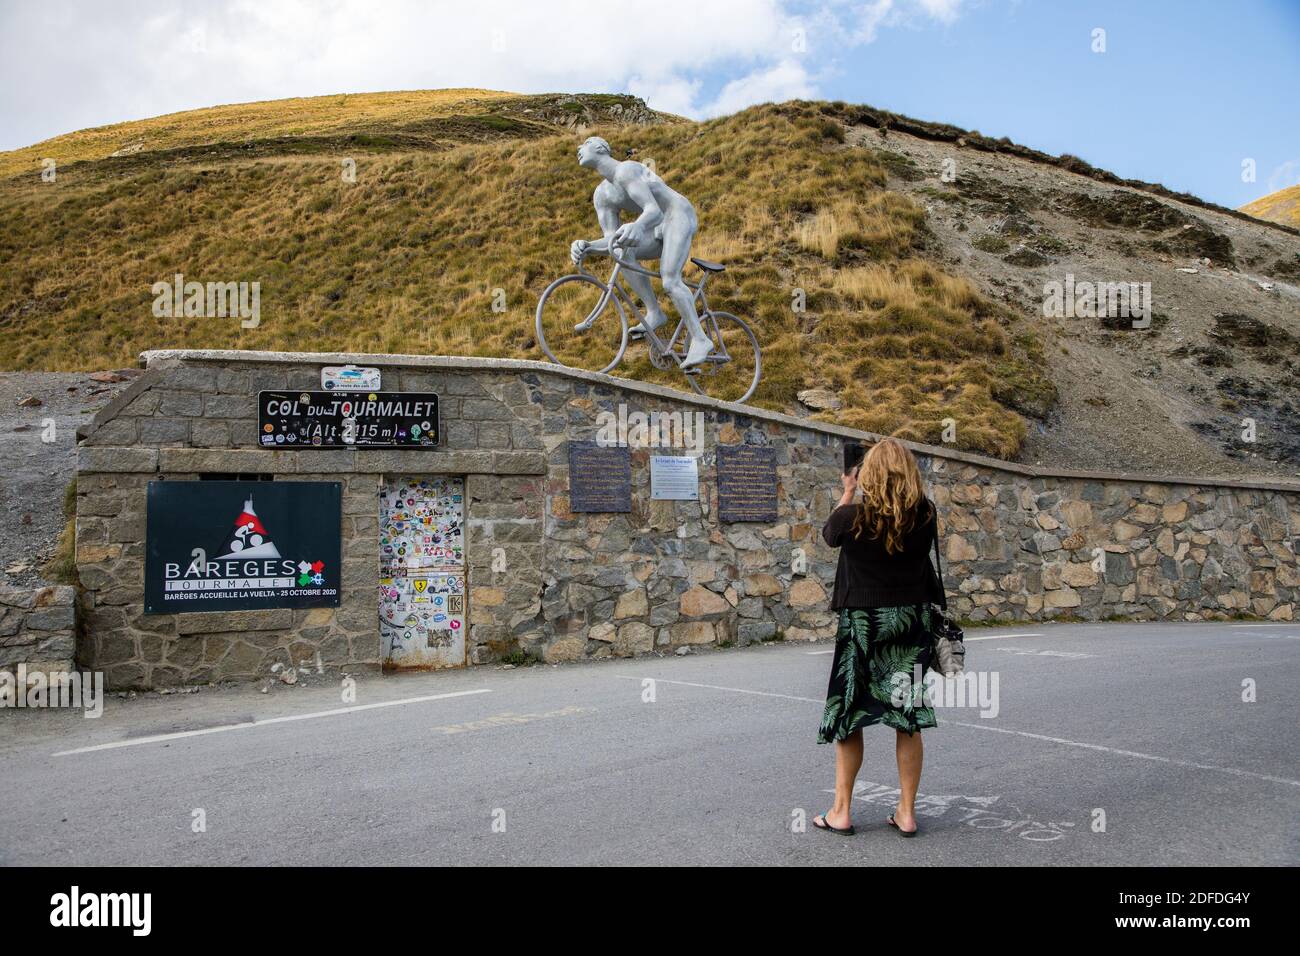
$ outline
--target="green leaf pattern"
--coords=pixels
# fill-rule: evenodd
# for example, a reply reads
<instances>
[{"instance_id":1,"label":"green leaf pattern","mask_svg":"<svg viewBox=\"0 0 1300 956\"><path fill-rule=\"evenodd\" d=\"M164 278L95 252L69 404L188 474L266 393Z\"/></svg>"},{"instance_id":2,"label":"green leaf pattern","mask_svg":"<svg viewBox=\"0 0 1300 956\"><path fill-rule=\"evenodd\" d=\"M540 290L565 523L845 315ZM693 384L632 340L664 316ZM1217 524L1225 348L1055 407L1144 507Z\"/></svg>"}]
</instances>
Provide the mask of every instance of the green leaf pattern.
<instances>
[{"instance_id":1,"label":"green leaf pattern","mask_svg":"<svg viewBox=\"0 0 1300 956\"><path fill-rule=\"evenodd\" d=\"M893 607L841 609L826 703L818 733L818 744L841 740L860 727L880 723L909 733L938 725L932 707L924 705L920 689L910 687L914 674L924 674L930 661L932 615L928 603ZM895 673L906 674L901 703L896 702Z\"/></svg>"}]
</instances>

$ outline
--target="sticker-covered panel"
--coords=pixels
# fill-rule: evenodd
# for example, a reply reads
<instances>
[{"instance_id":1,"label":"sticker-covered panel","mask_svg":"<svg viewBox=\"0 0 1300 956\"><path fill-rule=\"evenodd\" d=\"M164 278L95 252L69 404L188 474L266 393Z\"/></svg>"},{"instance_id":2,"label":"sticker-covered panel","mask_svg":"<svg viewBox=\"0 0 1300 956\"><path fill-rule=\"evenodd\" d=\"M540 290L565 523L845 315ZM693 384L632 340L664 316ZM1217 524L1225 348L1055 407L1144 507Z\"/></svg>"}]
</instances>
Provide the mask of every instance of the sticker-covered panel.
<instances>
[{"instance_id":1,"label":"sticker-covered panel","mask_svg":"<svg viewBox=\"0 0 1300 956\"><path fill-rule=\"evenodd\" d=\"M380 491L380 572L379 617L384 666L395 668L430 668L462 666L465 660L464 631L467 619L464 562L464 479L443 477L405 477L386 480Z\"/></svg>"},{"instance_id":2,"label":"sticker-covered panel","mask_svg":"<svg viewBox=\"0 0 1300 956\"><path fill-rule=\"evenodd\" d=\"M380 630L385 664L392 667L436 667L459 666L464 663L465 580L463 572L381 579Z\"/></svg>"},{"instance_id":3,"label":"sticker-covered panel","mask_svg":"<svg viewBox=\"0 0 1300 956\"><path fill-rule=\"evenodd\" d=\"M399 576L416 571L440 568L464 568L463 541L463 478L432 477L397 479L385 483L380 492L380 546L381 576Z\"/></svg>"}]
</instances>

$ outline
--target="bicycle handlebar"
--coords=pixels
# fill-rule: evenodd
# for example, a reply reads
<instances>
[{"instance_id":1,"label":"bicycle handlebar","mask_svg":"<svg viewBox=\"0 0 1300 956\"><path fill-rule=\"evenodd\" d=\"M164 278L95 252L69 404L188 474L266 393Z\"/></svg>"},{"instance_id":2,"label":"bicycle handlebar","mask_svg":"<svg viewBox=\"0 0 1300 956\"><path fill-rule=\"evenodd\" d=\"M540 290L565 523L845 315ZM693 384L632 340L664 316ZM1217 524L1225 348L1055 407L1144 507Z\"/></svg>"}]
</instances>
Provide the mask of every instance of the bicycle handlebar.
<instances>
[{"instance_id":1,"label":"bicycle handlebar","mask_svg":"<svg viewBox=\"0 0 1300 956\"><path fill-rule=\"evenodd\" d=\"M648 270L638 265L633 264L624 260L625 250L619 247L611 247L609 254L617 266L623 269L639 273L652 278L661 278L659 272ZM580 273L589 274L585 268L585 264L590 255L586 255L576 264Z\"/></svg>"}]
</instances>

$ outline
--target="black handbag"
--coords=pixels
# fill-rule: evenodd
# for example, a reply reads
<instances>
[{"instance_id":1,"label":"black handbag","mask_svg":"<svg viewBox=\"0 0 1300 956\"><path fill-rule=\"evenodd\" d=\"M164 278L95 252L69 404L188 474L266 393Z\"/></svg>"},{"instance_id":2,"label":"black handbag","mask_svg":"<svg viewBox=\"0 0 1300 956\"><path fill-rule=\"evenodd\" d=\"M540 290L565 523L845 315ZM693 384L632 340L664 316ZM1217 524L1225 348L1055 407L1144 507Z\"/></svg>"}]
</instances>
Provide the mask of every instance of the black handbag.
<instances>
[{"instance_id":1,"label":"black handbag","mask_svg":"<svg viewBox=\"0 0 1300 956\"><path fill-rule=\"evenodd\" d=\"M931 607L931 635L933 642L933 651L930 667L945 677L959 676L964 669L965 653L963 629L948 615L946 596L943 579L938 530L938 518L936 509L934 521L933 547L935 559L935 571L939 598L938 604Z\"/></svg>"}]
</instances>

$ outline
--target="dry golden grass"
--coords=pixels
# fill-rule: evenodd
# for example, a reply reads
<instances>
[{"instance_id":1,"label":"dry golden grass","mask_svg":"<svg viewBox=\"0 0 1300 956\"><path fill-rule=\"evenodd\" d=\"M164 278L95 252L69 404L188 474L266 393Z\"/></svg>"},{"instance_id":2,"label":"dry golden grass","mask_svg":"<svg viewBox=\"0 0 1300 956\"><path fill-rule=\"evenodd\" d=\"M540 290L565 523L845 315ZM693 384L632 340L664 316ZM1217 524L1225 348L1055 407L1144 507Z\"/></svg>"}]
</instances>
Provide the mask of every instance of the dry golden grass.
<instances>
[{"instance_id":1,"label":"dry golden grass","mask_svg":"<svg viewBox=\"0 0 1300 956\"><path fill-rule=\"evenodd\" d=\"M40 173L43 158L53 158L60 167L79 161L104 159L122 150L152 152L218 143L239 143L278 137L305 137L356 132L380 127L397 128L489 108L496 103L519 98L518 94L478 89L452 89L384 93L344 94L227 105L126 122L69 133L22 149L0 153L0 177Z\"/></svg>"},{"instance_id":2,"label":"dry golden grass","mask_svg":"<svg viewBox=\"0 0 1300 956\"><path fill-rule=\"evenodd\" d=\"M837 261L846 251L861 249L890 251L910 246L917 227L923 220L920 210L905 197L893 192L877 192L865 197L847 197L835 200L832 205L821 209L798 225L797 236L800 247L830 261Z\"/></svg>"},{"instance_id":3,"label":"dry golden grass","mask_svg":"<svg viewBox=\"0 0 1300 956\"><path fill-rule=\"evenodd\" d=\"M1272 221L1300 228L1300 183L1277 191L1253 201L1241 207L1241 211L1258 218Z\"/></svg>"},{"instance_id":4,"label":"dry golden grass","mask_svg":"<svg viewBox=\"0 0 1300 956\"><path fill-rule=\"evenodd\" d=\"M131 364L142 349L170 347L364 351L541 358L531 326L538 295L550 280L569 271L568 242L600 235L589 200L597 178L575 165L574 146L591 131L606 135L618 153L630 145L697 206L702 226L693 253L728 263L728 272L709 281L710 303L749 320L762 341L765 373L755 404L786 410L800 389L821 384L840 390L846 406L835 420L871 430L937 442L944 418L956 418L960 447L1011 457L1024 439L1024 422L994 397L1010 348L996 309L962 280L915 256L923 212L904 197L884 190L885 173L867 151L842 144L816 103L758 107L712 122L609 127L430 151L357 153L356 183L342 182L337 155L104 168L88 163L47 185L31 177L0 183L0 271L0 369L73 369ZM179 272L191 280L261 282L261 327L245 331L235 319L165 319L152 316L150 286ZM620 373L682 386L680 378L653 371L637 346ZM491 311L495 289L505 292L506 312ZM596 259L592 271L603 273L609 261Z\"/></svg>"}]
</instances>

